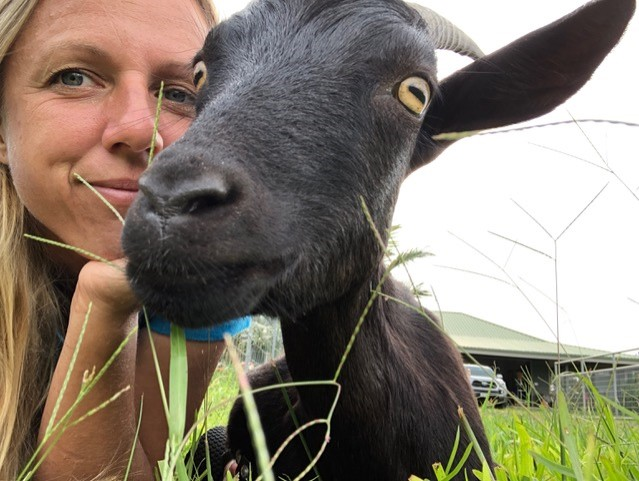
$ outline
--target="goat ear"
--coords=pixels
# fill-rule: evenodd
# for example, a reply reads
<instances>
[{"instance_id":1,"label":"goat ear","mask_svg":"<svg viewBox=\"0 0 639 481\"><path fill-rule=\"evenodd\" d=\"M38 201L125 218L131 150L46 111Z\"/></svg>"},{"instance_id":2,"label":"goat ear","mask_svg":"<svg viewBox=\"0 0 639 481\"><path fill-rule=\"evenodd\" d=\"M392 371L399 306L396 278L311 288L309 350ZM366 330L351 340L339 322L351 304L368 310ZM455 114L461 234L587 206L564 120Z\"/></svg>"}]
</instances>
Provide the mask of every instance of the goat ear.
<instances>
[{"instance_id":1,"label":"goat ear","mask_svg":"<svg viewBox=\"0 0 639 481\"><path fill-rule=\"evenodd\" d=\"M453 140L439 141L432 138L438 134L490 129L531 119L549 112L569 98L587 82L594 71L621 37L635 9L635 0L598 0L589 3L568 15L519 39L503 48L472 63L442 81L440 95L433 99L420 134L420 141L412 159L412 170L422 166L437 156Z\"/></svg>"}]
</instances>

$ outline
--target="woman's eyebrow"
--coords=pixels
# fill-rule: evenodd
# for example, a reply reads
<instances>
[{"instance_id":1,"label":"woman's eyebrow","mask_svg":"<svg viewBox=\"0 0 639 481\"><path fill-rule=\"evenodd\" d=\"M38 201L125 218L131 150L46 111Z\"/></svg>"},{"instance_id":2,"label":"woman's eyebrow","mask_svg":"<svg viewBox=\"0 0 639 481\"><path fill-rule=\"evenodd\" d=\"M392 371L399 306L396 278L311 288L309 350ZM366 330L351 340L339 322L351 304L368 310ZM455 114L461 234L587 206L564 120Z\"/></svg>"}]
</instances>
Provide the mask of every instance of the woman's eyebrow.
<instances>
[{"instance_id":1,"label":"woman's eyebrow","mask_svg":"<svg viewBox=\"0 0 639 481\"><path fill-rule=\"evenodd\" d=\"M91 57L110 58L110 55L106 51L95 45L70 41L63 41L59 42L48 44L45 48L39 51L41 56L45 58L50 58L60 53L69 53L75 55L86 56Z\"/></svg>"},{"instance_id":2,"label":"woman's eyebrow","mask_svg":"<svg viewBox=\"0 0 639 481\"><path fill-rule=\"evenodd\" d=\"M50 59L69 56L83 60L98 60L109 65L117 65L118 60L113 54L97 45L89 43L78 42L73 40L65 41L50 44L40 52L41 58ZM166 53L166 61L161 62L152 68L151 72L154 77L161 79L184 80L182 79L191 80L193 73L193 64L190 57L186 57L184 61L176 60L172 57L170 53Z\"/></svg>"}]
</instances>

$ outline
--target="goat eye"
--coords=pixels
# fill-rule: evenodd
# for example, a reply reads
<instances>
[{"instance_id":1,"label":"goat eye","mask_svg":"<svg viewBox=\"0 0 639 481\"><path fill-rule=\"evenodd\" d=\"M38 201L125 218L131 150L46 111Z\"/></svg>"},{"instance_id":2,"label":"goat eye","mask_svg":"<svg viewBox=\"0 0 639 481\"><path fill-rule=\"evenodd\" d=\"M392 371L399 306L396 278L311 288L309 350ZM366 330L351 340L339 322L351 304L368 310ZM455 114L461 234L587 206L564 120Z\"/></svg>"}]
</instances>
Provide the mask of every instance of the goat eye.
<instances>
[{"instance_id":1,"label":"goat eye","mask_svg":"<svg viewBox=\"0 0 639 481\"><path fill-rule=\"evenodd\" d=\"M422 78L414 76L411 76L402 81L397 87L396 96L397 98L409 111L417 116L421 117L425 112L430 100L430 88L428 83Z\"/></svg>"},{"instance_id":2,"label":"goat eye","mask_svg":"<svg viewBox=\"0 0 639 481\"><path fill-rule=\"evenodd\" d=\"M198 91L202 88L206 81L207 77L207 70L205 65L203 61L199 61L194 67L193 81L196 91Z\"/></svg>"}]
</instances>

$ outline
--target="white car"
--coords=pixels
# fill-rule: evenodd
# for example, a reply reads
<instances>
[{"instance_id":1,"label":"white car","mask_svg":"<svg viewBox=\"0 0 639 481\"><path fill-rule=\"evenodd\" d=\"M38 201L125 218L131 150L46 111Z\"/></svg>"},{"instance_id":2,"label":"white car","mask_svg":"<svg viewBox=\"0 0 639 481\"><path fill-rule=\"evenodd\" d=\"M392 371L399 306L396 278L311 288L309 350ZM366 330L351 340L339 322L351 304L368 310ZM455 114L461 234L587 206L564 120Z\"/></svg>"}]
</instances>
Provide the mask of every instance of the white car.
<instances>
[{"instance_id":1,"label":"white car","mask_svg":"<svg viewBox=\"0 0 639 481\"><path fill-rule=\"evenodd\" d=\"M489 366L473 364L464 364L472 388L477 399L480 404L489 401L499 406L504 405L508 402L508 390L501 374L498 374Z\"/></svg>"}]
</instances>

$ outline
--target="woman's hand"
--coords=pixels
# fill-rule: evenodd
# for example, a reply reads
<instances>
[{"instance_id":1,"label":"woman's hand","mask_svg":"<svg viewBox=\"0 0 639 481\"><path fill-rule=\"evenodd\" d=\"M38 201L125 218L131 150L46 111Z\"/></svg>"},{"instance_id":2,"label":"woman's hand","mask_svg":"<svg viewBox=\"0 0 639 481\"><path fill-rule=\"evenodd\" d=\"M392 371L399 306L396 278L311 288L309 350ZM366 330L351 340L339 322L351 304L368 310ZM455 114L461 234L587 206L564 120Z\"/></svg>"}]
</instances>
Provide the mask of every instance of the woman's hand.
<instances>
[{"instance_id":1,"label":"woman's hand","mask_svg":"<svg viewBox=\"0 0 639 481\"><path fill-rule=\"evenodd\" d=\"M109 264L96 261L90 261L81 269L72 302L72 310L76 310L80 313L87 310L89 303L92 303L92 311L105 318L115 326L127 322L131 316L139 309L139 303L136 299L125 275L126 260L118 259Z\"/></svg>"}]
</instances>

